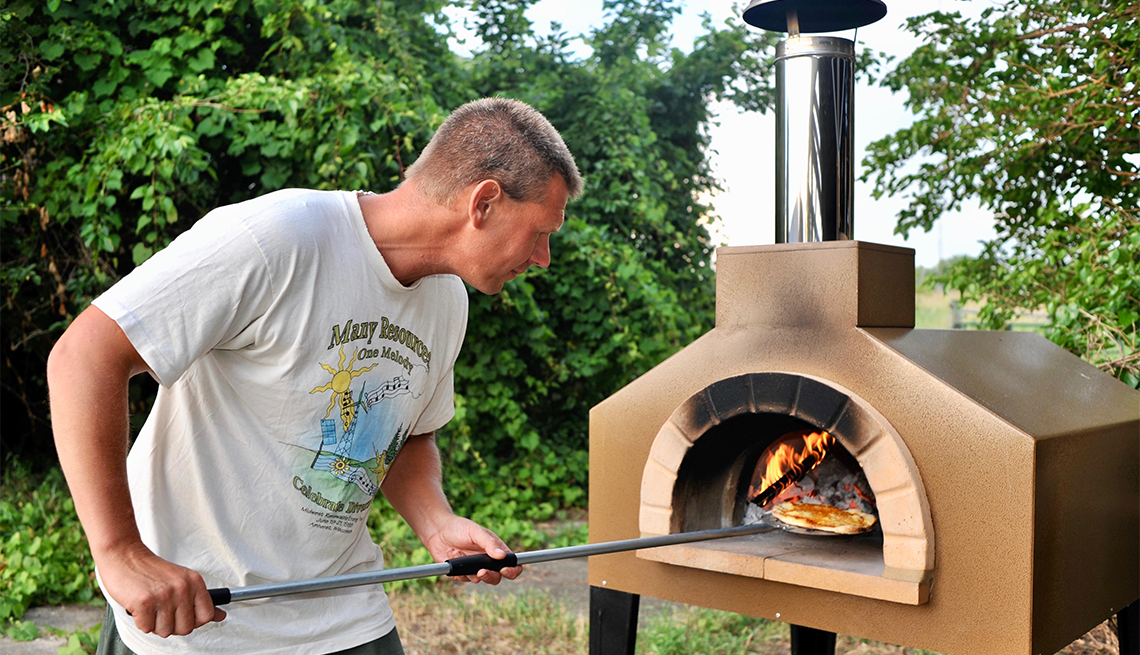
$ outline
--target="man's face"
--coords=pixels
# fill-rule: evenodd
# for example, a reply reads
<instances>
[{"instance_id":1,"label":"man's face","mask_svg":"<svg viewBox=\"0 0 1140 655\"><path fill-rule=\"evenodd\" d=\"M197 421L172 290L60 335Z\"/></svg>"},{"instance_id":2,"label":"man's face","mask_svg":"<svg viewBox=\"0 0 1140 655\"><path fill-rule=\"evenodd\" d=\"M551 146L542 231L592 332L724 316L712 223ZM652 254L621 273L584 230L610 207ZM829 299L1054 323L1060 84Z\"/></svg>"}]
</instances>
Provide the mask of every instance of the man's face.
<instances>
[{"instance_id":1,"label":"man's face","mask_svg":"<svg viewBox=\"0 0 1140 655\"><path fill-rule=\"evenodd\" d=\"M554 175L549 182L545 197L541 202L520 202L504 196L492 205L487 218L475 264L477 270L468 282L484 293L493 294L501 290L504 283L524 272L532 265L542 268L549 267L551 260L549 237L560 229L563 223L563 215L568 196L566 184L559 175Z\"/></svg>"}]
</instances>

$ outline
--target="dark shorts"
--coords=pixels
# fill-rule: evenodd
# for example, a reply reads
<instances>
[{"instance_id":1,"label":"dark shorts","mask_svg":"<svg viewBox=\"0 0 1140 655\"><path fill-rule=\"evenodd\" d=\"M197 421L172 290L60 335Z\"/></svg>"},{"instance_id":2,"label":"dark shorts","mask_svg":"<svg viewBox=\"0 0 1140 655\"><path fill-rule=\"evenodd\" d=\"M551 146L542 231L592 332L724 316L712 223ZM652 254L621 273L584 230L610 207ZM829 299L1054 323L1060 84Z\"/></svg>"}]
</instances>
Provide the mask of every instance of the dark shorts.
<instances>
[{"instance_id":1,"label":"dark shorts","mask_svg":"<svg viewBox=\"0 0 1140 655\"><path fill-rule=\"evenodd\" d=\"M340 651L329 655L404 655L404 651L397 631L394 627L391 632L378 639L355 647ZM102 630L96 655L136 655L121 640L115 624L114 615L109 604L105 613Z\"/></svg>"}]
</instances>

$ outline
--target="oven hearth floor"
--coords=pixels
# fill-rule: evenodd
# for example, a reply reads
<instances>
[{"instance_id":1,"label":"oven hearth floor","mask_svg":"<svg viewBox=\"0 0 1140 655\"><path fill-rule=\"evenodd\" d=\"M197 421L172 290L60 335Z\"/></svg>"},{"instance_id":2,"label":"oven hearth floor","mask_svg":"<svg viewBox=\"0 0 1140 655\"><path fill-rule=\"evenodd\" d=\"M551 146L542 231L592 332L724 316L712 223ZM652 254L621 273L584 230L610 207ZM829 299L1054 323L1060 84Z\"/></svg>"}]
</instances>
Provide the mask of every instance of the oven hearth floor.
<instances>
[{"instance_id":1,"label":"oven hearth floor","mask_svg":"<svg viewBox=\"0 0 1140 655\"><path fill-rule=\"evenodd\" d=\"M646 560L828 590L848 594L913 605L925 604L929 596L929 579L921 572L887 570L884 564L882 534L877 531L868 535L825 537L805 536L776 531L767 533L637 551L637 557Z\"/></svg>"}]
</instances>

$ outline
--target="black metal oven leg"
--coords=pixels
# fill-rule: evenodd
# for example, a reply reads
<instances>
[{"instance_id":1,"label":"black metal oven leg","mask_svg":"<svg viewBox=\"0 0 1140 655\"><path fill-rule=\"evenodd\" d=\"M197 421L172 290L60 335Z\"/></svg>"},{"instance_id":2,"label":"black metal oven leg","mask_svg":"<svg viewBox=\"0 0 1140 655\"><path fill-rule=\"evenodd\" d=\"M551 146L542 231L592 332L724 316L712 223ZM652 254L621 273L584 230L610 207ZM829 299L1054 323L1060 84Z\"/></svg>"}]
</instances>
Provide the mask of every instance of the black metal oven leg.
<instances>
[{"instance_id":1,"label":"black metal oven leg","mask_svg":"<svg viewBox=\"0 0 1140 655\"><path fill-rule=\"evenodd\" d=\"M1121 610L1117 615L1117 630L1120 655L1140 655L1140 599Z\"/></svg>"},{"instance_id":2,"label":"black metal oven leg","mask_svg":"<svg viewBox=\"0 0 1140 655\"><path fill-rule=\"evenodd\" d=\"M834 633L807 627L791 625L791 655L835 655L836 634Z\"/></svg>"},{"instance_id":3,"label":"black metal oven leg","mask_svg":"<svg viewBox=\"0 0 1140 655\"><path fill-rule=\"evenodd\" d=\"M602 587L590 586L590 610L589 655L634 655L640 596Z\"/></svg>"}]
</instances>

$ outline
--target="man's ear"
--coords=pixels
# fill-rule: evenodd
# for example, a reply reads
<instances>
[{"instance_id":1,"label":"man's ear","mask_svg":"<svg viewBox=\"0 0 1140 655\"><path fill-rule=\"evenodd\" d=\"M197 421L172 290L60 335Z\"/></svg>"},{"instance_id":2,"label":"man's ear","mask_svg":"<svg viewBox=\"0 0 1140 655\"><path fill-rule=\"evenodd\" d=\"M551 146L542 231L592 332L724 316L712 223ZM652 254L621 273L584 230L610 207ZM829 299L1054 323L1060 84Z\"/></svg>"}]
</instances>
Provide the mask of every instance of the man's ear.
<instances>
[{"instance_id":1,"label":"man's ear","mask_svg":"<svg viewBox=\"0 0 1140 655\"><path fill-rule=\"evenodd\" d=\"M491 206L498 202L505 196L500 184L496 180L488 179L478 183L473 186L468 199L468 211L469 219L477 229L485 224Z\"/></svg>"}]
</instances>

